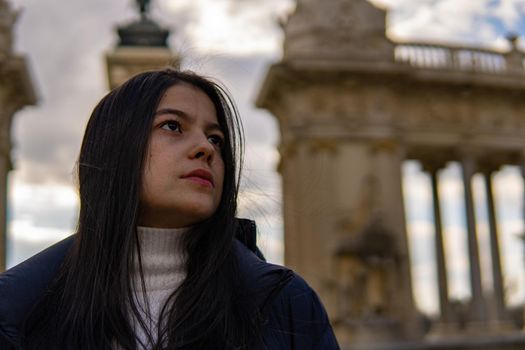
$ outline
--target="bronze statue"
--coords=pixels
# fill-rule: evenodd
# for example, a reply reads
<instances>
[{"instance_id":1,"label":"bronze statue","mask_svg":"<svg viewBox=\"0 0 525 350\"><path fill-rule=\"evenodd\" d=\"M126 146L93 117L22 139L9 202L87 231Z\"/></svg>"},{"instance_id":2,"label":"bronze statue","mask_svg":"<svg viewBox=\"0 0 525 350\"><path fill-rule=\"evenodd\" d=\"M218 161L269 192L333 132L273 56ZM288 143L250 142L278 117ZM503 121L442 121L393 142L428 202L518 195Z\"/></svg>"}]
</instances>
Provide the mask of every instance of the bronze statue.
<instances>
[{"instance_id":1,"label":"bronze statue","mask_svg":"<svg viewBox=\"0 0 525 350\"><path fill-rule=\"evenodd\" d=\"M138 3L141 15L145 15L149 8L150 2L150 0L137 0L137 4Z\"/></svg>"}]
</instances>

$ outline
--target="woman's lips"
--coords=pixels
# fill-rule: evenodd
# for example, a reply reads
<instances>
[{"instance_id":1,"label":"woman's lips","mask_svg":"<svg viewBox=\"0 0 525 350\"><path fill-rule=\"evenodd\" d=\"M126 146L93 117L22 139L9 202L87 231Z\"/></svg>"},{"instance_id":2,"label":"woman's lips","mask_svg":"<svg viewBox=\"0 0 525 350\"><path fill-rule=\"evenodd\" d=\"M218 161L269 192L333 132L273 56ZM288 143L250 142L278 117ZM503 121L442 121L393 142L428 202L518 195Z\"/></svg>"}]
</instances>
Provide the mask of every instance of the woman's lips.
<instances>
[{"instance_id":1,"label":"woman's lips","mask_svg":"<svg viewBox=\"0 0 525 350\"><path fill-rule=\"evenodd\" d=\"M194 176L190 176L188 177L184 177L184 179L197 183L197 184L212 188L213 186L212 182L206 179L200 177Z\"/></svg>"},{"instance_id":2,"label":"woman's lips","mask_svg":"<svg viewBox=\"0 0 525 350\"><path fill-rule=\"evenodd\" d=\"M188 180L189 180L198 184L204 186L212 188L214 187L213 175L208 171L204 169L197 169L190 172L183 176L181 177Z\"/></svg>"}]
</instances>

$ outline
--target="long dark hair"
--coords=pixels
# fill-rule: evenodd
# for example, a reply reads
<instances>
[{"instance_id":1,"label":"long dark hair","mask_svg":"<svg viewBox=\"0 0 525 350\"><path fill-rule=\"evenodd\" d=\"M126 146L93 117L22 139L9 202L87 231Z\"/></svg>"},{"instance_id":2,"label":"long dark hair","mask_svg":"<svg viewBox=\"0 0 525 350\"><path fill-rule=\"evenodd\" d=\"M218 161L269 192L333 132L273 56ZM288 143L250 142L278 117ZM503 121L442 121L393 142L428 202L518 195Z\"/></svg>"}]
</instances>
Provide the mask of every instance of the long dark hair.
<instances>
[{"instance_id":1,"label":"long dark hair","mask_svg":"<svg viewBox=\"0 0 525 350\"><path fill-rule=\"evenodd\" d=\"M142 171L154 114L160 100L167 89L175 84L188 84L202 90L215 105L218 121L225 136L224 146L221 151L225 166L223 190L219 207L211 217L192 227L183 240L187 256L186 265L187 277L179 288L173 292L161 313L166 321L156 334L148 334L149 340L158 339L156 349L195 349L199 348L230 349L246 349L257 336L257 320L239 306L235 259L232 252L238 187L242 154L242 131L236 108L228 94L217 84L194 73L167 69L139 74L105 96L95 108L87 125L78 161L78 175L80 199L80 213L75 243L63 265L60 274L34 309L26 325L27 349L110 349L117 345L124 349L137 349L137 341L130 320L130 312L143 326L145 321L141 317L132 286L132 273L135 259L141 259L136 227L140 209L139 196L142 180Z\"/></svg>"}]
</instances>

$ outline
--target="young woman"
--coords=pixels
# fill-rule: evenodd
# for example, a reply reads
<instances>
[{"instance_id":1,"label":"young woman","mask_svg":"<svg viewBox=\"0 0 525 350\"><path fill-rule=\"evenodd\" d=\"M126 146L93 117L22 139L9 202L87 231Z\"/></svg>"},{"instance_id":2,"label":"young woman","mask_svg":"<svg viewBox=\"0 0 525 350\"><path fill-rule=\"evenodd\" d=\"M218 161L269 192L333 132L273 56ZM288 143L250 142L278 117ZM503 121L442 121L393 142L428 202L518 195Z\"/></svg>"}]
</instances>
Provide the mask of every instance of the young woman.
<instances>
[{"instance_id":1,"label":"young woman","mask_svg":"<svg viewBox=\"0 0 525 350\"><path fill-rule=\"evenodd\" d=\"M216 84L193 73L167 69L139 74L111 92L95 107L87 126L78 161L80 211L77 233L0 275L0 349L317 349L339 349L323 307L313 290L297 275L283 267L266 263L255 244L255 223L235 218L239 176L238 162L242 154L241 137L236 109L227 94Z\"/></svg>"}]
</instances>

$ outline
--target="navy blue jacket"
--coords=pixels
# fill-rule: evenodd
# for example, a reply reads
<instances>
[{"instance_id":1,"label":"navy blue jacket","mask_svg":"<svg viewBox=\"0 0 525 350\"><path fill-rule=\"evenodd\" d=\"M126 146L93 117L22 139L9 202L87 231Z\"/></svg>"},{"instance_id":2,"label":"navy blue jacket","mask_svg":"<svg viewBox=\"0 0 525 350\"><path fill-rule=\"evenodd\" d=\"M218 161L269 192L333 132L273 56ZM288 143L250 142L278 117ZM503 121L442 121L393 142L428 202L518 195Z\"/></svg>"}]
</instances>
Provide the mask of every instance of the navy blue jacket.
<instances>
[{"instance_id":1,"label":"navy blue jacket","mask_svg":"<svg viewBox=\"0 0 525 350\"><path fill-rule=\"evenodd\" d=\"M265 318L263 332L263 342L257 349L284 350L330 350L339 348L323 306L315 293L301 277L284 267L265 262L255 244L255 224L248 220L238 220L239 226L237 233L237 239L234 244L234 252L238 258L241 277L246 283L247 292L257 298L256 303ZM0 275L0 350L21 350L23 324L33 306L56 275L65 256L73 244L74 236L70 236Z\"/></svg>"}]
</instances>

